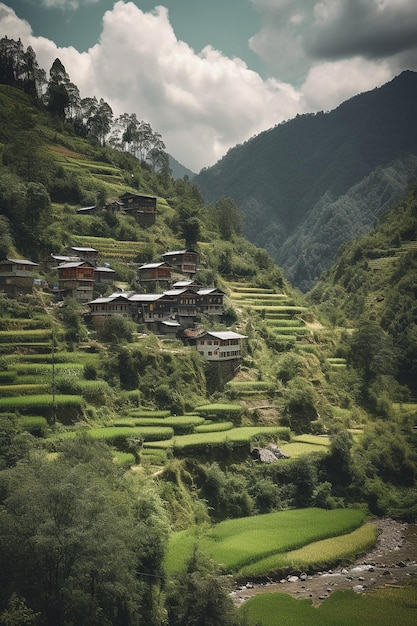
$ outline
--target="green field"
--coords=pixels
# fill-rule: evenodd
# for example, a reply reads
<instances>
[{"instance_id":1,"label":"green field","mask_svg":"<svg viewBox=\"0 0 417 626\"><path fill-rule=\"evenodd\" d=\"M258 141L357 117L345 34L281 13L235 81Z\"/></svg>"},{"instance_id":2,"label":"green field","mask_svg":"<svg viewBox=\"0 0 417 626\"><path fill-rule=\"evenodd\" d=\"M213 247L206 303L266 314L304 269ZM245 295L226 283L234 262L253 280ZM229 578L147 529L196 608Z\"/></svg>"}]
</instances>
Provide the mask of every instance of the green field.
<instances>
[{"instance_id":1,"label":"green field","mask_svg":"<svg viewBox=\"0 0 417 626\"><path fill-rule=\"evenodd\" d=\"M315 508L284 511L224 521L203 533L200 529L182 531L171 535L166 560L167 571L176 571L181 569L195 546L218 562L224 565L226 571L237 574L245 567L245 574L253 569L257 570L257 576L266 576L272 571L294 566L294 556L288 553L304 548L310 544L349 533L362 526L365 519L365 513L357 509L339 509L331 511ZM326 546L330 558L334 558L341 554L342 548L336 549ZM255 565L267 559L263 567L258 569ZM361 536L358 552L362 552L363 542ZM327 557L322 546L320 558ZM350 543L351 536L343 545ZM309 557L301 554L300 559ZM366 544L369 548L369 535Z\"/></svg>"},{"instance_id":2,"label":"green field","mask_svg":"<svg viewBox=\"0 0 417 626\"><path fill-rule=\"evenodd\" d=\"M281 623L287 626L364 626L389 626L396 624L403 626L414 626L417 622L417 583L415 581L403 587L383 589L365 593L357 594L353 591L337 591L321 603L318 607L314 607L310 599L297 599L285 594L271 593L263 593L255 596L244 603L240 610L246 614L249 626L259 625L266 626L276 626Z\"/></svg>"}]
</instances>

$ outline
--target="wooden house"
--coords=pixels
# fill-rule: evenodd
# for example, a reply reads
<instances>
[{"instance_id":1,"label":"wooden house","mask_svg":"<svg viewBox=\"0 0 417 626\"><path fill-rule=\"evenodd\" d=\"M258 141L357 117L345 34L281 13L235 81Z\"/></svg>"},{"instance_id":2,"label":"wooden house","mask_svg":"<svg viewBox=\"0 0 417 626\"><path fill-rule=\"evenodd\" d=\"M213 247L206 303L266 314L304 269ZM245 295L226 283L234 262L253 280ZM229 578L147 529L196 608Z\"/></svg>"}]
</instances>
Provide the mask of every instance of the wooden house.
<instances>
[{"instance_id":1,"label":"wooden house","mask_svg":"<svg viewBox=\"0 0 417 626\"><path fill-rule=\"evenodd\" d=\"M141 226L146 227L155 223L156 215L156 208L157 198L154 196L149 196L127 192L118 199L122 203L124 212L134 217L135 219Z\"/></svg>"},{"instance_id":2,"label":"wooden house","mask_svg":"<svg viewBox=\"0 0 417 626\"><path fill-rule=\"evenodd\" d=\"M73 246L69 248L69 254L78 258L83 261L87 261L93 264L93 265L97 265L97 260L99 252L95 249L90 247L81 247Z\"/></svg>"},{"instance_id":3,"label":"wooden house","mask_svg":"<svg viewBox=\"0 0 417 626\"><path fill-rule=\"evenodd\" d=\"M178 271L184 274L191 275L196 273L199 256L197 252L191 249L185 249L183 250L170 251L163 254L162 257L164 261L173 267Z\"/></svg>"},{"instance_id":4,"label":"wooden house","mask_svg":"<svg viewBox=\"0 0 417 626\"><path fill-rule=\"evenodd\" d=\"M91 300L93 296L94 282L94 274L95 268L94 264L88 261L75 261L77 262L62 263L55 268L58 272L58 281L59 287L58 292L61 298L68 296L73 297L82 302L87 302Z\"/></svg>"},{"instance_id":5,"label":"wooden house","mask_svg":"<svg viewBox=\"0 0 417 626\"><path fill-rule=\"evenodd\" d=\"M153 324L165 319L169 319L170 315L170 310L166 302L163 301L163 294L132 294L129 298L131 305L131 312L133 320L140 323L144 323L148 325L148 327L153 328Z\"/></svg>"},{"instance_id":6,"label":"wooden house","mask_svg":"<svg viewBox=\"0 0 417 626\"><path fill-rule=\"evenodd\" d=\"M221 362L228 360L241 360L241 341L247 337L232 331L207 331L196 338L196 345L197 349L203 356L206 360Z\"/></svg>"},{"instance_id":7,"label":"wooden house","mask_svg":"<svg viewBox=\"0 0 417 626\"><path fill-rule=\"evenodd\" d=\"M8 295L16 295L19 293L30 293L32 290L34 278L34 269L39 265L26 259L15 259L7 258L0 261L0 290L5 292Z\"/></svg>"},{"instance_id":8,"label":"wooden house","mask_svg":"<svg viewBox=\"0 0 417 626\"><path fill-rule=\"evenodd\" d=\"M102 328L107 320L112 316L117 315L128 318L131 318L131 304L129 301L128 294L116 292L107 297L101 297L91 301L88 304L93 325L97 328Z\"/></svg>"},{"instance_id":9,"label":"wooden house","mask_svg":"<svg viewBox=\"0 0 417 626\"><path fill-rule=\"evenodd\" d=\"M224 300L225 292L217 288L200 288L197 293L200 299L199 304L201 312L207 315L222 315L224 312Z\"/></svg>"},{"instance_id":10,"label":"wooden house","mask_svg":"<svg viewBox=\"0 0 417 626\"><path fill-rule=\"evenodd\" d=\"M191 288L187 288L180 290L173 289L164 292L163 297L163 301L167 303L167 307L170 311L170 315L180 321L184 318L192 318L194 319L200 316L200 297L197 291Z\"/></svg>"},{"instance_id":11,"label":"wooden house","mask_svg":"<svg viewBox=\"0 0 417 626\"><path fill-rule=\"evenodd\" d=\"M107 266L100 266L94 268L94 278L95 284L108 285L112 283L115 279L116 274L115 270L114 270Z\"/></svg>"},{"instance_id":12,"label":"wooden house","mask_svg":"<svg viewBox=\"0 0 417 626\"><path fill-rule=\"evenodd\" d=\"M171 280L172 267L166 263L162 262L157 262L155 263L150 263L144 264L138 268L138 279L140 283L158 283L162 282L168 284Z\"/></svg>"}]
</instances>

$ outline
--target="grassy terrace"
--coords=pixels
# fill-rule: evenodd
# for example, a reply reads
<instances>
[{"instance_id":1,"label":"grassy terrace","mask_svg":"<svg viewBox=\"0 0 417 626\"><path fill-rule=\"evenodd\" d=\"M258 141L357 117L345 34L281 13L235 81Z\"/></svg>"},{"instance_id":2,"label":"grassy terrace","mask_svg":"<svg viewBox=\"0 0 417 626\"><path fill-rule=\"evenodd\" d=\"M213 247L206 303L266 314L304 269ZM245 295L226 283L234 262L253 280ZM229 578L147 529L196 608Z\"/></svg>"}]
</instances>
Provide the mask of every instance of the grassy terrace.
<instances>
[{"instance_id":1,"label":"grassy terrace","mask_svg":"<svg viewBox=\"0 0 417 626\"><path fill-rule=\"evenodd\" d=\"M318 564L331 563L352 557L368 548L376 542L377 530L373 525L363 526L365 519L365 513L357 509L338 509L330 511L314 508L275 512L267 514L224 521L211 528L204 530L200 528L174 533L170 538L166 560L167 571L177 571L182 567L196 545L203 552L225 567L226 571L234 573L237 578L246 577L263 577L301 566L313 567Z\"/></svg>"},{"instance_id":2,"label":"grassy terrace","mask_svg":"<svg viewBox=\"0 0 417 626\"><path fill-rule=\"evenodd\" d=\"M211 432L198 433L187 435L179 436L169 440L148 442L145 441L144 447L161 448L170 448L179 449L203 447L207 446L244 443L249 444L252 438L258 435L270 435L272 440L275 437L283 437L288 436L288 429L285 427L271 426L273 427L261 426L250 426L246 427L236 427L226 430Z\"/></svg>"},{"instance_id":3,"label":"grassy terrace","mask_svg":"<svg viewBox=\"0 0 417 626\"><path fill-rule=\"evenodd\" d=\"M148 245L147 243L134 241L120 241L110 238L77 235L72 238L73 245L76 245L95 248L99 253L99 258L103 260L110 259L121 259L125 261L132 261L145 250Z\"/></svg>"}]
</instances>

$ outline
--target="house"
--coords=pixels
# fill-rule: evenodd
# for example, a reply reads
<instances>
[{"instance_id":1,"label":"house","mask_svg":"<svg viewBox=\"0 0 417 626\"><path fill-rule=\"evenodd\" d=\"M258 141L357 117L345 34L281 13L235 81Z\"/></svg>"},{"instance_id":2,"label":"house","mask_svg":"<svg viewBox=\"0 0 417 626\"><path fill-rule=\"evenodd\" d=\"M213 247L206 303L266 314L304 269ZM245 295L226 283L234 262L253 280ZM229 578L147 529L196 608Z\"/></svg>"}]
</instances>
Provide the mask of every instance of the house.
<instances>
[{"instance_id":1,"label":"house","mask_svg":"<svg viewBox=\"0 0 417 626\"><path fill-rule=\"evenodd\" d=\"M169 307L171 316L174 317L180 321L186 318L189 322L189 318L196 318L200 316L200 297L197 291L192 288L188 288L180 290L174 289L163 292L163 301L167 303L167 307Z\"/></svg>"},{"instance_id":2,"label":"house","mask_svg":"<svg viewBox=\"0 0 417 626\"><path fill-rule=\"evenodd\" d=\"M96 267L94 269L94 278L95 284L99 284L106 285L110 284L114 281L116 274L115 270L112 269L106 265L102 266Z\"/></svg>"},{"instance_id":3,"label":"house","mask_svg":"<svg viewBox=\"0 0 417 626\"><path fill-rule=\"evenodd\" d=\"M141 283L158 283L160 282L169 283L171 279L172 267L166 263L162 262L158 262L156 263L150 263L144 264L138 268L138 281Z\"/></svg>"},{"instance_id":4,"label":"house","mask_svg":"<svg viewBox=\"0 0 417 626\"><path fill-rule=\"evenodd\" d=\"M225 292L217 288L202 288L197 291L200 300L199 304L201 312L207 315L222 315L224 312L224 300Z\"/></svg>"},{"instance_id":5,"label":"house","mask_svg":"<svg viewBox=\"0 0 417 626\"><path fill-rule=\"evenodd\" d=\"M241 360L241 341L247 337L233 331L207 331L196 337L196 345L197 349L203 356L206 360L220 362L230 360Z\"/></svg>"},{"instance_id":6,"label":"house","mask_svg":"<svg viewBox=\"0 0 417 626\"><path fill-rule=\"evenodd\" d=\"M101 297L91 301L88 304L93 325L97 328L102 328L107 320L112 316L117 315L128 318L131 318L131 303L129 302L128 295L124 293L116 292L107 297Z\"/></svg>"},{"instance_id":7,"label":"house","mask_svg":"<svg viewBox=\"0 0 417 626\"><path fill-rule=\"evenodd\" d=\"M170 251L163 254L162 257L164 261L182 273L190 275L196 273L199 256L197 252L191 249L185 249L183 250Z\"/></svg>"},{"instance_id":8,"label":"house","mask_svg":"<svg viewBox=\"0 0 417 626\"><path fill-rule=\"evenodd\" d=\"M79 247L73 246L69 248L69 254L77 257L83 261L88 261L95 265L97 264L97 260L99 252L95 249L90 247Z\"/></svg>"},{"instance_id":9,"label":"house","mask_svg":"<svg viewBox=\"0 0 417 626\"><path fill-rule=\"evenodd\" d=\"M95 268L94 264L88 261L75 261L73 262L63 263L54 268L58 271L58 281L59 287L58 291L61 298L68 296L73 297L82 302L87 302L91 300L93 296L94 282L94 274Z\"/></svg>"},{"instance_id":10,"label":"house","mask_svg":"<svg viewBox=\"0 0 417 626\"><path fill-rule=\"evenodd\" d=\"M118 198L123 206L125 213L132 215L141 226L146 227L155 223L156 215L156 206L157 198L154 196L149 196L127 192Z\"/></svg>"},{"instance_id":11,"label":"house","mask_svg":"<svg viewBox=\"0 0 417 626\"><path fill-rule=\"evenodd\" d=\"M34 278L33 273L38 264L26 259L17 259L7 258L0 261L0 289L9 295L16 295L19 293L30 293L32 290Z\"/></svg>"},{"instance_id":12,"label":"house","mask_svg":"<svg viewBox=\"0 0 417 626\"><path fill-rule=\"evenodd\" d=\"M170 319L170 304L163 300L163 294L134 294L129 297L132 308L132 318L139 323L145 323L151 329L155 328L157 323L160 321Z\"/></svg>"},{"instance_id":13,"label":"house","mask_svg":"<svg viewBox=\"0 0 417 626\"><path fill-rule=\"evenodd\" d=\"M163 335L168 338L175 339L177 338L179 331L181 327L180 323L174 320L165 320L158 322L158 327L157 327L159 334Z\"/></svg>"}]
</instances>

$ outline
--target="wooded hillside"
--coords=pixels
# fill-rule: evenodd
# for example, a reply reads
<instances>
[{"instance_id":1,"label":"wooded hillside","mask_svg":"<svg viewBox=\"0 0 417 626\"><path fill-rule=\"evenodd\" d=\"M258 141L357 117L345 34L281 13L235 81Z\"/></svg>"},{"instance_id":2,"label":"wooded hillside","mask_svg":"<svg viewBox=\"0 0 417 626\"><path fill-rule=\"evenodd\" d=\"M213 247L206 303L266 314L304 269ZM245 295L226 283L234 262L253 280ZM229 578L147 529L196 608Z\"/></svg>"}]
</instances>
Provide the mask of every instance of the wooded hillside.
<instances>
[{"instance_id":1,"label":"wooded hillside","mask_svg":"<svg viewBox=\"0 0 417 626\"><path fill-rule=\"evenodd\" d=\"M417 93L417 73L407 71L380 88L354 97L333 111L299 116L259 135L232 149L215 165L202 171L195 179L206 200L213 201L224 195L232 197L245 215L245 235L257 245L265 247L277 263L284 269L286 276L293 285L305 291L311 288L323 270L330 266L340 244L367 232L382 213L404 194L417 172L417 123L413 108Z\"/></svg>"}]
</instances>

